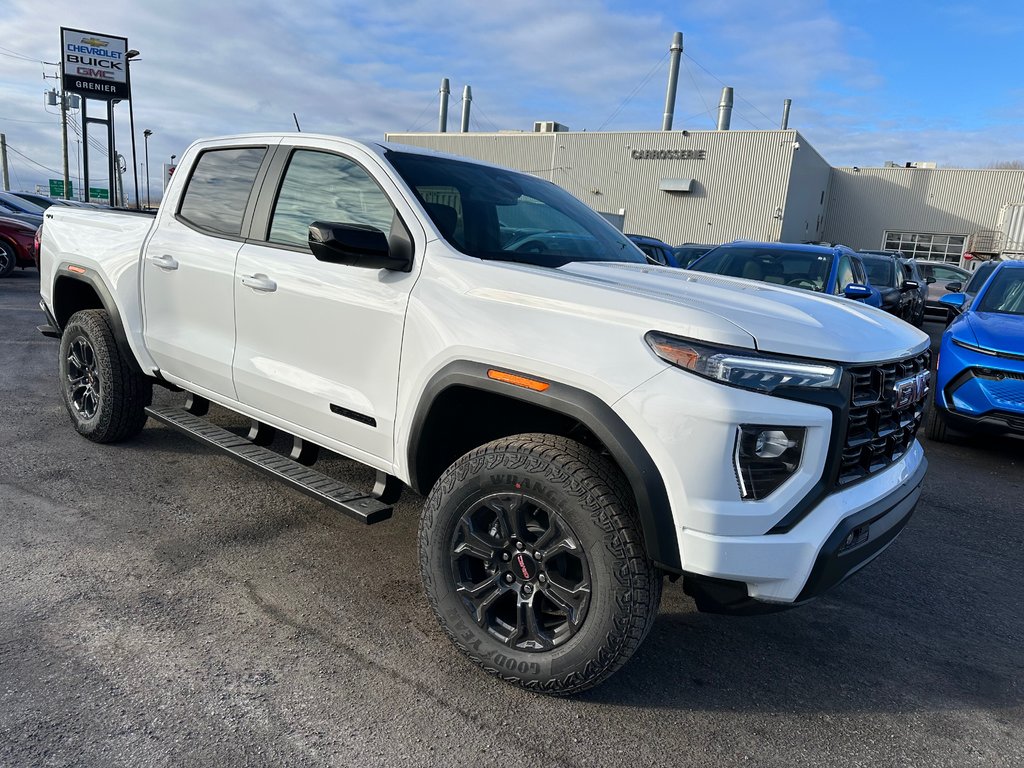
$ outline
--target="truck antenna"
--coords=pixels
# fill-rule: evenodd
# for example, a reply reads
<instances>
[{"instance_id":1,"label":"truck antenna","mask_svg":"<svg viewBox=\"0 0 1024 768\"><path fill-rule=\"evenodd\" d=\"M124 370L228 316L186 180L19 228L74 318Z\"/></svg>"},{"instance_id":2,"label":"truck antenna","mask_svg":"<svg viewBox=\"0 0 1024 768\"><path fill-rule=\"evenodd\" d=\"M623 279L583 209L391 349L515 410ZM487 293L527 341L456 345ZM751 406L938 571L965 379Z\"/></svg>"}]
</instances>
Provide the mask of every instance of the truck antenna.
<instances>
[{"instance_id":1,"label":"truck antenna","mask_svg":"<svg viewBox=\"0 0 1024 768\"><path fill-rule=\"evenodd\" d=\"M293 118L298 132L301 132L301 128L298 121L297 116L295 112L293 112Z\"/></svg>"}]
</instances>

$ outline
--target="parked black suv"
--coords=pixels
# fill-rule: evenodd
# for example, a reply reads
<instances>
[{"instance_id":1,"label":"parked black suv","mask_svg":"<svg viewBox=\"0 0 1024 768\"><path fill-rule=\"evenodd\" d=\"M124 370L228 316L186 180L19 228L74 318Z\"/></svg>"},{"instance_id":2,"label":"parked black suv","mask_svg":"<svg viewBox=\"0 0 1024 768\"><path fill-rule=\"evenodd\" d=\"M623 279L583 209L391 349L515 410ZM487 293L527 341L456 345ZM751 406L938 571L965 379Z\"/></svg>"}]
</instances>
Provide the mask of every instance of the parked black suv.
<instances>
[{"instance_id":1,"label":"parked black suv","mask_svg":"<svg viewBox=\"0 0 1024 768\"><path fill-rule=\"evenodd\" d=\"M915 264L911 266L912 260L904 258L901 251L875 251L859 250L871 284L882 294L882 309L918 327L923 326L927 285L921 280ZM912 279L915 274L918 279Z\"/></svg>"}]
</instances>

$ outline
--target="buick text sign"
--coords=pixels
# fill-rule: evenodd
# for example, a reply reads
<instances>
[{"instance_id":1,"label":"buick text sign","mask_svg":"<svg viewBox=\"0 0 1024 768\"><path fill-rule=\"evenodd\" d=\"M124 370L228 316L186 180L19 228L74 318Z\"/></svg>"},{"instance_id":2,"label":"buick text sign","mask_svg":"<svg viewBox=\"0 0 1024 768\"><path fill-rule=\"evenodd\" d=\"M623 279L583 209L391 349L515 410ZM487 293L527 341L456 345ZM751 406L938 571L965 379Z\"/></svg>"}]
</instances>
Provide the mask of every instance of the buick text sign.
<instances>
[{"instance_id":1,"label":"buick text sign","mask_svg":"<svg viewBox=\"0 0 1024 768\"><path fill-rule=\"evenodd\" d=\"M64 91L78 93L87 98L106 100L130 99L130 89L128 79L126 53L128 49L126 38L112 36L61 27L62 56L61 61Z\"/></svg>"}]
</instances>

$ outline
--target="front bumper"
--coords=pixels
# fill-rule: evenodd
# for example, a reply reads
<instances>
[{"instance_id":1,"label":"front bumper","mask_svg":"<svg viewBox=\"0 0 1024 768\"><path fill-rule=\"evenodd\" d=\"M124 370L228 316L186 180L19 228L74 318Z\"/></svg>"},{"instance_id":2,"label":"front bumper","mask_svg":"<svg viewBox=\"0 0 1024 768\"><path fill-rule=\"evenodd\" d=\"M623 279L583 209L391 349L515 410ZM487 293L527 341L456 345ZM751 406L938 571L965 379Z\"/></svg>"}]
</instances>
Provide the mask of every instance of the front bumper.
<instances>
[{"instance_id":1,"label":"front bumper","mask_svg":"<svg viewBox=\"0 0 1024 768\"><path fill-rule=\"evenodd\" d=\"M951 332L947 331L942 343L939 368L937 372L935 406L940 409L949 425L962 431L995 434L1005 433L1024 434L1024 359L999 355L986 355L953 343Z\"/></svg>"},{"instance_id":2,"label":"front bumper","mask_svg":"<svg viewBox=\"0 0 1024 768\"><path fill-rule=\"evenodd\" d=\"M682 534L684 553L688 554L684 567L684 587L703 612L738 614L764 613L792 606L814 598L840 583L869 563L891 544L907 524L919 499L928 464L918 443L905 459L870 482L882 482L886 490L882 496L833 522L836 510L849 507L862 490L861 486L829 496L803 520L786 533L756 537L714 537L687 531Z\"/></svg>"}]
</instances>

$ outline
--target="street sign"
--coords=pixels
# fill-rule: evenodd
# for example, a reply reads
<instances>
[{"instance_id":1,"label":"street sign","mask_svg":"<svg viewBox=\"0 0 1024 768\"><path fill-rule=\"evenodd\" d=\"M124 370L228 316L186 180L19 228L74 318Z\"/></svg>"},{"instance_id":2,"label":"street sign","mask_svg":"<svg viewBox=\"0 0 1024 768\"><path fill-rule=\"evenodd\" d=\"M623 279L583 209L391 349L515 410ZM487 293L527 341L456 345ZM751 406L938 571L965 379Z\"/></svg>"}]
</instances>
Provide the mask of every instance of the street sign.
<instances>
[{"instance_id":1,"label":"street sign","mask_svg":"<svg viewBox=\"0 0 1024 768\"><path fill-rule=\"evenodd\" d=\"M89 195L90 199L105 200L109 200L109 191L105 188L97 188L89 187Z\"/></svg>"},{"instance_id":2,"label":"street sign","mask_svg":"<svg viewBox=\"0 0 1024 768\"><path fill-rule=\"evenodd\" d=\"M61 27L61 61L63 91L77 93L88 98L103 100L130 99L130 87L127 68L127 39Z\"/></svg>"},{"instance_id":3,"label":"street sign","mask_svg":"<svg viewBox=\"0 0 1024 768\"><path fill-rule=\"evenodd\" d=\"M49 179L49 197L61 198L65 198L64 183L62 179ZM69 193L68 197L73 197L74 193L73 188L73 182L69 182Z\"/></svg>"}]
</instances>

